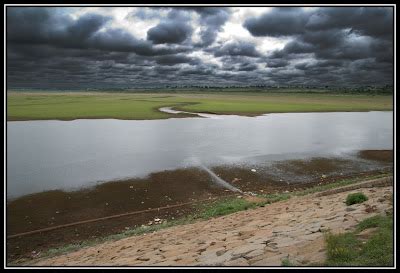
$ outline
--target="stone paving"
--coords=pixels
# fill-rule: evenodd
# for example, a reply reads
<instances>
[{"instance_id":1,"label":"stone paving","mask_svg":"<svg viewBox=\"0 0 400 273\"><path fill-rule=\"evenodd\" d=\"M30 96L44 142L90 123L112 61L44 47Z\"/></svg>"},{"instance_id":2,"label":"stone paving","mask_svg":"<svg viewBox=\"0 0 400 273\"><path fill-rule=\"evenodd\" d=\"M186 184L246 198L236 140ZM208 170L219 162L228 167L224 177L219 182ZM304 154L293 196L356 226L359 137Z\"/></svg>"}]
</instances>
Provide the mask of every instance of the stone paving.
<instances>
[{"instance_id":1,"label":"stone paving","mask_svg":"<svg viewBox=\"0 0 400 273\"><path fill-rule=\"evenodd\" d=\"M346 232L354 229L359 221L377 214L383 214L392 208L391 198L393 190L392 186L365 188L337 193L319 197L315 194L301 197L293 197L288 200L275 203L254 209L240 212L208 220L185 225L172 227L148 234L130 237L116 241L103 243L95 246L83 248L74 252L50 258L30 261L30 265L41 266L191 266L281 266L283 259L288 259L292 264L301 266L324 261L326 257L324 232L329 230L333 233ZM347 206L344 202L348 193L362 192L368 196L369 200L363 203Z\"/></svg>"}]
</instances>

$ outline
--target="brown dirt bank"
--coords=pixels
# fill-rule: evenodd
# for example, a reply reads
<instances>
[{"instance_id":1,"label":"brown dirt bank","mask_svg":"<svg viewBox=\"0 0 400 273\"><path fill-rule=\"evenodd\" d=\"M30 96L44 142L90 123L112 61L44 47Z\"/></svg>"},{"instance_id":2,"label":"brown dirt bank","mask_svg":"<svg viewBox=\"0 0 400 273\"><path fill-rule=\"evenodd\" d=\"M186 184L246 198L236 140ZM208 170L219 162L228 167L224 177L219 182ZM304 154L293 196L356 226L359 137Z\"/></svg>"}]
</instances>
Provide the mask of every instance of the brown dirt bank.
<instances>
[{"instance_id":1,"label":"brown dirt bank","mask_svg":"<svg viewBox=\"0 0 400 273\"><path fill-rule=\"evenodd\" d=\"M215 185L204 171L193 168L153 173L148 178L109 182L100 184L93 188L70 192L58 191L45 192L24 196L7 203L7 236L39 229L123 213L185 203L193 201L226 196L232 193ZM30 257L33 251L39 252L50 248L59 247L69 243L80 243L85 240L103 237L137 227L147 223L157 217L168 220L176 219L199 210L196 205L186 205L181 207L149 212L65 228L26 236L7 239L7 260L13 260L23 257ZM361 172L356 170L338 175L337 170L343 167L334 159L316 159L302 162L296 161L288 161L281 166L284 171L295 170L294 175L298 176L301 169L310 179L305 183L290 183L286 181L252 172L247 168L241 168L217 167L213 169L220 177L244 191L250 191L258 193L271 193L304 189L319 184L323 184L345 178L361 177L381 173L383 169ZM321 177L322 172L329 175Z\"/></svg>"},{"instance_id":2,"label":"brown dirt bank","mask_svg":"<svg viewBox=\"0 0 400 273\"><path fill-rule=\"evenodd\" d=\"M393 162L393 156L394 158L393 151L394 150L364 150L359 152L359 157L368 160L372 160L380 162Z\"/></svg>"},{"instance_id":3,"label":"brown dirt bank","mask_svg":"<svg viewBox=\"0 0 400 273\"><path fill-rule=\"evenodd\" d=\"M243 211L221 217L186 225L173 227L158 231L153 233L130 237L112 242L107 242L91 247L87 247L71 253L27 262L27 265L44 266L147 266L183 266L281 266L283 258L289 259L292 264L301 266L323 262L326 256L324 232L328 230L333 233L345 232L354 229L358 222L373 215L389 213L393 208L392 199L393 189L391 185L382 187L366 188L332 194L320 198L314 194L301 197L297 197L248 211ZM360 191L367 195L369 200L363 203L352 205L350 209L344 202L348 194Z\"/></svg>"}]
</instances>

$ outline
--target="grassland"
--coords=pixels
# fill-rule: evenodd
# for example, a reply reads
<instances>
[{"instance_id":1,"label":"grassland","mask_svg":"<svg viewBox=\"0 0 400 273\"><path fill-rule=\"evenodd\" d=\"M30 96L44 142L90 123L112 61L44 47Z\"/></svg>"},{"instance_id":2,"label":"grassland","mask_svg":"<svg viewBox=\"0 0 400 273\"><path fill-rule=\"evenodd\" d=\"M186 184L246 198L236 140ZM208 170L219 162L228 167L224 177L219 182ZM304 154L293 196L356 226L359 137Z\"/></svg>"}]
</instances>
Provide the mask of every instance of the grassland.
<instances>
[{"instance_id":1,"label":"grassland","mask_svg":"<svg viewBox=\"0 0 400 273\"><path fill-rule=\"evenodd\" d=\"M257 115L267 113L292 112L315 112L392 110L393 97L384 95L358 95L332 94L266 93L237 92L233 93L152 93L110 93L66 92L13 92L7 91L7 121L55 119L63 120L113 118L118 119L134 119L138 120L149 119L163 119L177 116L158 111L159 107L173 106L177 109L194 112L208 112L220 114Z\"/></svg>"},{"instance_id":2,"label":"grassland","mask_svg":"<svg viewBox=\"0 0 400 273\"><path fill-rule=\"evenodd\" d=\"M326 262L326 266L393 266L393 215L378 215L373 217L365 219L358 224L357 229L353 232L344 233L335 235L329 234L327 237L327 250L328 258ZM361 240L359 235L363 230L374 228L376 229L367 240Z\"/></svg>"}]
</instances>

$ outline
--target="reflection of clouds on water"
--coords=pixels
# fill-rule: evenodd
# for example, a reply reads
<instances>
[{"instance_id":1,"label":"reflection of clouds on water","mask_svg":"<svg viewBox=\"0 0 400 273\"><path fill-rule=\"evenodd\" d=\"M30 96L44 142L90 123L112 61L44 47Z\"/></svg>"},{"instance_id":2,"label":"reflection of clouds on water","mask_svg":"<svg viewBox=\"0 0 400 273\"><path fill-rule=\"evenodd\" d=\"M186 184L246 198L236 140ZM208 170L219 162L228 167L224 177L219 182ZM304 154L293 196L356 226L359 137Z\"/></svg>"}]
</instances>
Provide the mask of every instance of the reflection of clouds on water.
<instances>
[{"instance_id":1,"label":"reflection of clouds on water","mask_svg":"<svg viewBox=\"0 0 400 273\"><path fill-rule=\"evenodd\" d=\"M383 112L337 113L309 113L271 114L256 117L220 116L221 119L195 118L156 120L88 120L8 122L7 163L8 194L16 195L51 189L79 187L94 181L103 181L131 177L142 177L152 172L204 165L208 167L226 164L256 164L264 161L319 156L341 156L354 150L371 149L392 149L393 143L392 112Z\"/></svg>"}]
</instances>

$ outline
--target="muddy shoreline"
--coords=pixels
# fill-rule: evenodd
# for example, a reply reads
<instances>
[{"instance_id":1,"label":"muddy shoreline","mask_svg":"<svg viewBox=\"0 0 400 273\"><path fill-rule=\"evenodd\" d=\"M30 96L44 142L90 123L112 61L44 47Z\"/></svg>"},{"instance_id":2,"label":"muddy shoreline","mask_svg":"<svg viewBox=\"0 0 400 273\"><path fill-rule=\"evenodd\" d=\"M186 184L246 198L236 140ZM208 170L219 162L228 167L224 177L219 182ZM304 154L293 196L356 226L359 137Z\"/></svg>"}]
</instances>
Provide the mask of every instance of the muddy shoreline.
<instances>
[{"instance_id":1,"label":"muddy shoreline","mask_svg":"<svg viewBox=\"0 0 400 273\"><path fill-rule=\"evenodd\" d=\"M203 170L195 168L188 168L154 173L146 178L107 182L91 188L70 192L58 190L27 195L7 202L7 236L24 232L91 219L134 211L143 210L207 199L211 200L233 194L229 190L222 188L210 181L210 177ZM289 160L276 164L277 173L281 172L292 176L293 180L288 176L266 176L243 167L216 166L212 169L217 175L239 189L256 193L272 193L304 189L315 185L328 183L341 179L367 176L392 171L393 151L362 151L359 157L365 160L382 164L374 170L361 171L352 165L351 161L336 159L317 158L310 160ZM85 240L102 237L140 226L158 218L165 220L172 220L194 212L198 207L194 205L187 205L177 208L172 208L159 211L154 211L71 227L11 239L7 239L7 260L13 260L24 257L30 257L33 251L37 253L47 249L61 246L70 243L79 243ZM308 177L307 182L295 181L299 177Z\"/></svg>"}]
</instances>

